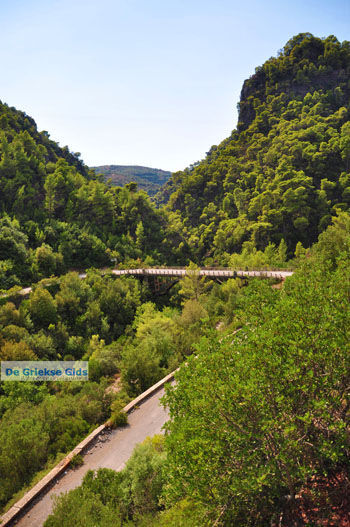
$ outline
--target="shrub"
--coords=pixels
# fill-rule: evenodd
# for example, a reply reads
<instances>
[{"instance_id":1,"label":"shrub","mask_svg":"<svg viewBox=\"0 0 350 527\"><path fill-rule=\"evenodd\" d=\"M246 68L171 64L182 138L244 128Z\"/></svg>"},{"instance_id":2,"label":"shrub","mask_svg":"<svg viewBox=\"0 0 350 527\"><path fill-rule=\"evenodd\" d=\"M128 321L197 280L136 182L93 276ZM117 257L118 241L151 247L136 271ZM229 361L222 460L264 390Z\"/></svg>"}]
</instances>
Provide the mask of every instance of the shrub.
<instances>
[{"instance_id":1,"label":"shrub","mask_svg":"<svg viewBox=\"0 0 350 527\"><path fill-rule=\"evenodd\" d=\"M82 455L80 454L75 454L71 460L70 462L70 466L73 468L76 468L83 465L84 463L84 459Z\"/></svg>"},{"instance_id":2,"label":"shrub","mask_svg":"<svg viewBox=\"0 0 350 527\"><path fill-rule=\"evenodd\" d=\"M127 424L128 420L127 414L123 411L113 412L110 418L106 423L108 427L114 429L120 426L123 426Z\"/></svg>"}]
</instances>

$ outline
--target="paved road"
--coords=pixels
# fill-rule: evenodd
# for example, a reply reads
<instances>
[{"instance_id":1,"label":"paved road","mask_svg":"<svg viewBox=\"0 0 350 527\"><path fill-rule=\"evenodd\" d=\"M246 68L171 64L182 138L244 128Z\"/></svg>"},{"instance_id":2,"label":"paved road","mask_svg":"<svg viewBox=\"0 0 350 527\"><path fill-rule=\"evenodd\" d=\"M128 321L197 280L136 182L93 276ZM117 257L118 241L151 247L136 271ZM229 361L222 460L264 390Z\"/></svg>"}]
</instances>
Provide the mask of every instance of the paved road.
<instances>
[{"instance_id":1,"label":"paved road","mask_svg":"<svg viewBox=\"0 0 350 527\"><path fill-rule=\"evenodd\" d=\"M162 389L140 405L138 409L129 414L128 425L101 437L101 441L96 444L84 457L84 465L74 470L68 470L66 474L58 480L54 487L21 518L13 524L19 527L41 527L52 509L52 496L68 491L80 485L83 477L88 469L96 469L104 467L116 470L121 470L130 456L136 444L141 442L147 437L161 432L162 427L168 418L166 410L159 404L159 399L164 393L164 389Z\"/></svg>"}]
</instances>

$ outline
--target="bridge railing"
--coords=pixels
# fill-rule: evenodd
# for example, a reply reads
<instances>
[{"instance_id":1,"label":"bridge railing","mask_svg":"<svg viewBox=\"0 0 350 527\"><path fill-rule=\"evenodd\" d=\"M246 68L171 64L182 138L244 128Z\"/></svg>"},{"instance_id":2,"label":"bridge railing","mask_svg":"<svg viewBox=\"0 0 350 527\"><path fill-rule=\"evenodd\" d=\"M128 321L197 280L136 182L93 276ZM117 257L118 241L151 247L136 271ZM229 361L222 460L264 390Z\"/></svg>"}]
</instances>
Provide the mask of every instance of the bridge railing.
<instances>
[{"instance_id":1,"label":"bridge railing","mask_svg":"<svg viewBox=\"0 0 350 527\"><path fill-rule=\"evenodd\" d=\"M221 268L215 268L202 268L197 270L193 270L194 273L198 272L200 276L231 277L261 277L284 278L294 272L286 270L256 270ZM191 273L191 270L183 267L174 267L168 268L163 267L151 268L118 269L112 270L112 273L118 276L124 275L163 276L184 276Z\"/></svg>"},{"instance_id":2,"label":"bridge railing","mask_svg":"<svg viewBox=\"0 0 350 527\"><path fill-rule=\"evenodd\" d=\"M220 267L216 266L208 267L210 266L205 266L198 269L193 269L193 272L202 270L209 271L211 270L216 271L252 271L263 272L267 271L282 272L293 272L296 270L292 268L278 268L268 267L257 269L250 269L247 267ZM117 267L112 270L125 271L131 270L134 271L139 270L141 271L153 269L158 270L162 269L167 270L186 270L190 269L186 266L174 266L176 265L168 266L164 266L160 265L151 267L147 266L140 266L137 268L124 268Z\"/></svg>"},{"instance_id":3,"label":"bridge railing","mask_svg":"<svg viewBox=\"0 0 350 527\"><path fill-rule=\"evenodd\" d=\"M242 276L257 276L264 277L284 278L289 275L293 274L294 270L289 268L279 269L270 269L252 270L239 268L217 267L203 267L198 270L200 275L205 276L229 277ZM131 269L122 269L118 268L108 271L117 276L126 275L133 275L186 276L188 268L179 266L165 267L141 267ZM18 285L10 290L0 290L0 305L5 303L13 297L27 296L37 284L21 289ZM59 282L59 278L55 277L47 280L46 286L50 284L55 280ZM78 274L81 279L86 278L86 273L82 272ZM106 274L106 268L103 273Z\"/></svg>"}]
</instances>

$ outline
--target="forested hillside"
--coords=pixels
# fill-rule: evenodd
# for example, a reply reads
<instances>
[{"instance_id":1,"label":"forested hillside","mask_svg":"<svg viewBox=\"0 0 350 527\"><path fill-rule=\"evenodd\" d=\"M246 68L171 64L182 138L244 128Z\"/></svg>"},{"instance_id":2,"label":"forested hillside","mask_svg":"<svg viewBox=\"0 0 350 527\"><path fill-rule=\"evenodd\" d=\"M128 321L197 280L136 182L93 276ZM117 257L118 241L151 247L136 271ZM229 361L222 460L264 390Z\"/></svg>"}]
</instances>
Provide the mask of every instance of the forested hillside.
<instances>
[{"instance_id":1,"label":"forested hillside","mask_svg":"<svg viewBox=\"0 0 350 527\"><path fill-rule=\"evenodd\" d=\"M144 190L149 196L154 196L163 184L165 184L171 176L171 172L147 167L139 166L109 165L92 167L96 172L98 174L102 174L105 181L111 180L112 185L123 186L131 182L136 182L140 190Z\"/></svg>"},{"instance_id":2,"label":"forested hillside","mask_svg":"<svg viewBox=\"0 0 350 527\"><path fill-rule=\"evenodd\" d=\"M46 527L233 527L349 526L350 452L349 434L350 222L350 42L339 43L335 37L320 39L306 33L292 38L275 58L268 59L242 87L238 125L229 138L210 149L205 160L172 176L155 199L168 205L158 208L134 182L119 188L103 181L66 147L61 148L24 113L0 103L0 290L19 285L0 298L0 360L88 360L89 382L0 382L0 505L3 509L99 424L106 421L112 427L125 423L124 404L180 365L176 386L168 388L164 402L171 413L165 436L149 439L137 448L121 473L106 469L87 474L82 486L59 498ZM279 285L267 281L230 279L220 284L200 276L194 262L248 267L293 266L295 274ZM101 272L96 267L177 264L188 265L188 274L159 297L148 282ZM34 284L26 298L15 293L24 284ZM75 270L89 268L83 281Z\"/></svg>"},{"instance_id":3,"label":"forested hillside","mask_svg":"<svg viewBox=\"0 0 350 527\"><path fill-rule=\"evenodd\" d=\"M189 241L191 250L199 261L206 257L216 260L227 253L240 252L246 242L256 249L263 249L270 243L278 245L283 237L287 244L289 255L294 252L297 242L309 247L330 223L337 209L348 210L350 203L350 83L350 42L341 43L333 36L321 39L304 32L291 39L277 56L269 59L244 83L239 104L239 120L237 128L219 146L212 146L205 159L182 172L175 173L156 198L160 202L168 200L168 206L182 230L183 237Z\"/></svg>"},{"instance_id":4,"label":"forested hillside","mask_svg":"<svg viewBox=\"0 0 350 527\"><path fill-rule=\"evenodd\" d=\"M283 289L273 289L267 281L252 280L246 288L238 279L212 286L194 275L183 281L180 292L184 301L181 319L165 319L166 311L151 320L149 307L137 320L137 335L145 336L157 327L173 337L175 326L193 322L182 335L183 349L194 350L194 354L186 359L176 376L177 384L168 388L165 402L171 411L164 438L157 437L139 446L121 472L105 469L86 473L82 486L58 498L54 512L45 523L45 527L69 527L74 523L78 527L213 527L297 527L301 526L330 527L348 527L350 507L349 438L349 365L350 313L348 308L350 289L349 257L350 253L350 215L342 212L319 238L308 258L300 257L297 274L287 279ZM165 339L158 348L166 349Z\"/></svg>"},{"instance_id":5,"label":"forested hillside","mask_svg":"<svg viewBox=\"0 0 350 527\"><path fill-rule=\"evenodd\" d=\"M137 191L135 183L122 187L113 187L102 182L79 158L79 154L71 153L67 147L62 148L50 139L47 132L39 132L33 119L21 112L0 103L0 287L5 289L17 284L31 283L51 274L59 274L73 268L101 267L112 263L149 257L149 263L160 262L171 259L171 250L168 244L172 237L171 233L166 234L167 228L164 213L156 210L145 193Z\"/></svg>"},{"instance_id":6,"label":"forested hillside","mask_svg":"<svg viewBox=\"0 0 350 527\"><path fill-rule=\"evenodd\" d=\"M190 259L203 263L237 264L231 254L243 251L246 257L254 251L275 251L279 248L291 258L298 244L309 248L339 210L348 210L350 203L350 136L349 103L350 43L340 43L332 36L322 40L309 34L300 34L289 41L276 58L271 58L244 84L239 105L239 122L236 130L218 146L213 146L203 161L182 172L174 173L155 198L158 204L168 200L167 206L156 209L144 192L138 192L133 182L119 188L104 182L66 147L61 148L44 132L38 132L34 121L25 114L1 103L0 110L0 197L1 201L0 266L0 288L26 283L73 268L99 267L116 262L139 260L157 263L188 263Z\"/></svg>"}]
</instances>

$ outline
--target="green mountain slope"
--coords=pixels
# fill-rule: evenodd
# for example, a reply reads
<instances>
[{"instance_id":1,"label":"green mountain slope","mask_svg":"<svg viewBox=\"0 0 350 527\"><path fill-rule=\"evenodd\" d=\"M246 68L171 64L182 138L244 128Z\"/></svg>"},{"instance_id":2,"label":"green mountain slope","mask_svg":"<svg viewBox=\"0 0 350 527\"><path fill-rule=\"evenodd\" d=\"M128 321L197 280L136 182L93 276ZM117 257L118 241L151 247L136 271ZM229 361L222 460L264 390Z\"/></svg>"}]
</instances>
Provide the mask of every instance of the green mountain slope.
<instances>
[{"instance_id":1,"label":"green mountain slope","mask_svg":"<svg viewBox=\"0 0 350 527\"><path fill-rule=\"evenodd\" d=\"M110 179L113 185L122 186L130 182L136 182L139 189L147 192L150 196L154 196L163 184L167 182L171 176L171 172L147 167L139 166L109 165L104 165L102 166L92 167L98 174L102 174L106 181Z\"/></svg>"},{"instance_id":2,"label":"green mountain slope","mask_svg":"<svg viewBox=\"0 0 350 527\"><path fill-rule=\"evenodd\" d=\"M350 86L350 42L339 43L333 35L323 40L305 32L291 39L276 58L270 58L244 83L239 104L239 119L237 129L218 146L212 146L205 159L189 169L175 173L156 198L160 202L168 200L168 208L173 211L177 222L181 219L183 239L187 239L192 251L198 260L208 257L218 258L225 253L239 252L244 244L263 250L269 243L279 244L282 238L287 242L289 253L293 252L298 241L307 246L311 245L330 222L337 209L349 210L350 201L350 123L349 118Z\"/></svg>"},{"instance_id":3,"label":"green mountain slope","mask_svg":"<svg viewBox=\"0 0 350 527\"><path fill-rule=\"evenodd\" d=\"M163 213L156 210L144 192L137 192L132 185L127 188L113 187L105 183L79 159L79 155L69 151L68 147L61 148L58 144L50 139L47 132L39 132L33 119L22 112L0 103L0 289L31 282L53 274L59 274L71 268L101 267L116 262L149 257L149 262L164 260L166 254L168 259L171 251L167 245L169 237L165 235L166 221Z\"/></svg>"}]
</instances>

